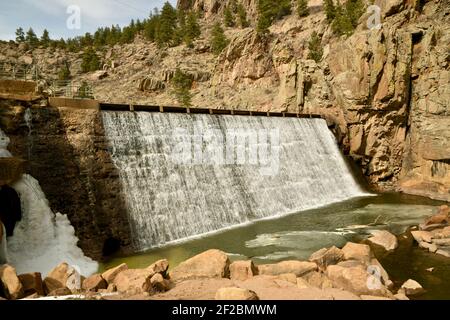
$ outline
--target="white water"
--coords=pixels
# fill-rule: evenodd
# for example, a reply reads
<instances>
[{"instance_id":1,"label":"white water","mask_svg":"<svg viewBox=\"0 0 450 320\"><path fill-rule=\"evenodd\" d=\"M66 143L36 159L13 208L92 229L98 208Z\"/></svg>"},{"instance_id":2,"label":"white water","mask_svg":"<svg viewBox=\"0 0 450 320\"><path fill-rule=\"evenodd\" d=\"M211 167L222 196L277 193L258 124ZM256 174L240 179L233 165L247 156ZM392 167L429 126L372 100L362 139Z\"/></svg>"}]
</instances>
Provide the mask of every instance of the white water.
<instances>
[{"instance_id":1,"label":"white water","mask_svg":"<svg viewBox=\"0 0 450 320\"><path fill-rule=\"evenodd\" d=\"M207 115L158 113L102 112L104 127L112 149L112 160L118 169L126 200L135 249L141 250L252 222L256 220L284 215L360 196L366 195L353 178L341 154L334 137L323 119L311 119ZM207 165L174 163L172 155L178 144L173 134L175 128L181 128L190 134L211 128L218 129L215 134L235 129L271 130L276 129L280 131L279 169L274 176L263 175L259 166L247 164ZM215 136L216 141L220 141L220 137Z\"/></svg>"},{"instance_id":2,"label":"white water","mask_svg":"<svg viewBox=\"0 0 450 320\"><path fill-rule=\"evenodd\" d=\"M56 266L62 262L66 262L78 270L81 274L86 276L96 272L98 267L97 263L84 255L82 251L77 245L78 240L67 216L60 213L54 214L49 207L48 202L36 179L29 175L24 174L21 179L12 185L19 195L21 200L22 212L22 220L16 224L13 236L8 238L7 244L9 261L16 269L18 273L35 272L40 272L45 275Z\"/></svg>"}]
</instances>

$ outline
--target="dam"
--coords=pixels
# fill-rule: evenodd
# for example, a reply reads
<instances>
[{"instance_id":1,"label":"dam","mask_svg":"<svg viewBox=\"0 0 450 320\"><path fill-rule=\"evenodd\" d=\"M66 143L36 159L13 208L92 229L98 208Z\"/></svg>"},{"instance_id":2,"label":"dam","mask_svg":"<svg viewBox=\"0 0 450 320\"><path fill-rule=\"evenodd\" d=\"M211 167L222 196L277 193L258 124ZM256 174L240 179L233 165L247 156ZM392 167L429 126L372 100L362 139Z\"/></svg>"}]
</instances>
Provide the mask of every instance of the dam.
<instances>
[{"instance_id":1,"label":"dam","mask_svg":"<svg viewBox=\"0 0 450 320\"><path fill-rule=\"evenodd\" d=\"M325 120L317 118L273 117L219 115L212 114L102 111L103 124L113 163L117 167L126 200L127 212L132 234L133 246L139 251L250 223L257 220L272 218L345 200L351 198L366 195L354 179ZM234 138L236 150L244 152L240 158L238 154L230 156L227 147ZM175 157L173 152L180 148L184 150Z\"/></svg>"}]
</instances>

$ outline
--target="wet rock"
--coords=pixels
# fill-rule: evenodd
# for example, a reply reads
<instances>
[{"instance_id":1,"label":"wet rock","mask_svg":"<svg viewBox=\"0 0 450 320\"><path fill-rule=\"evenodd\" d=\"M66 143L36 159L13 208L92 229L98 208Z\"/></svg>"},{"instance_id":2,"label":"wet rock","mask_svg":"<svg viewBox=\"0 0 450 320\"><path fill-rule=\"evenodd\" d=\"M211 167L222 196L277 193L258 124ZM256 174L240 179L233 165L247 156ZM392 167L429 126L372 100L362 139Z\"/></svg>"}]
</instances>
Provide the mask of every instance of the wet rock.
<instances>
[{"instance_id":1,"label":"wet rock","mask_svg":"<svg viewBox=\"0 0 450 320\"><path fill-rule=\"evenodd\" d=\"M344 259L347 260L356 260L360 261L367 262L372 258L372 254L371 250L369 246L364 244L358 244L350 242L348 242L342 249L342 251L344 255Z\"/></svg>"},{"instance_id":2,"label":"wet rock","mask_svg":"<svg viewBox=\"0 0 450 320\"><path fill-rule=\"evenodd\" d=\"M245 280L258 274L258 270L250 259L246 261L236 261L230 264L230 279L235 280Z\"/></svg>"},{"instance_id":3,"label":"wet rock","mask_svg":"<svg viewBox=\"0 0 450 320\"><path fill-rule=\"evenodd\" d=\"M182 279L197 278L225 278L229 276L229 268L230 262L226 253L215 249L211 249L193 257L181 263L170 272L170 279L177 281Z\"/></svg>"},{"instance_id":4,"label":"wet rock","mask_svg":"<svg viewBox=\"0 0 450 320\"><path fill-rule=\"evenodd\" d=\"M438 249L435 253L443 256L448 257L450 258L450 250L448 250Z\"/></svg>"},{"instance_id":5,"label":"wet rock","mask_svg":"<svg viewBox=\"0 0 450 320\"><path fill-rule=\"evenodd\" d=\"M400 291L396 294L395 293L394 297L396 300L400 300L404 301L405 300L409 300L409 298L405 295L403 291L402 290Z\"/></svg>"},{"instance_id":6,"label":"wet rock","mask_svg":"<svg viewBox=\"0 0 450 320\"><path fill-rule=\"evenodd\" d=\"M422 248L429 250L431 253L435 253L438 249L438 247L433 243L428 243L423 241L419 243L419 247Z\"/></svg>"},{"instance_id":7,"label":"wet rock","mask_svg":"<svg viewBox=\"0 0 450 320\"><path fill-rule=\"evenodd\" d=\"M100 274L95 274L85 279L82 284L82 289L87 291L91 291L95 292L101 289L107 289L108 285L106 281L104 280Z\"/></svg>"},{"instance_id":8,"label":"wet rock","mask_svg":"<svg viewBox=\"0 0 450 320\"><path fill-rule=\"evenodd\" d=\"M23 287L25 297L36 293L40 296L44 296L45 294L41 273L34 272L36 273L28 273L19 275L18 277Z\"/></svg>"},{"instance_id":9,"label":"wet rock","mask_svg":"<svg viewBox=\"0 0 450 320\"><path fill-rule=\"evenodd\" d=\"M400 290L401 290L408 296L417 295L422 293L425 292L425 291L421 285L416 281L411 279L410 279L403 283L402 285Z\"/></svg>"},{"instance_id":10,"label":"wet rock","mask_svg":"<svg viewBox=\"0 0 450 320\"><path fill-rule=\"evenodd\" d=\"M372 232L373 236L367 239L370 242L376 245L383 247L386 251L390 251L395 250L398 246L398 241L396 236L385 230L377 230Z\"/></svg>"},{"instance_id":11,"label":"wet rock","mask_svg":"<svg viewBox=\"0 0 450 320\"><path fill-rule=\"evenodd\" d=\"M236 287L229 287L225 288L222 288L218 290L215 296L215 300L259 300L259 299L256 293L250 290Z\"/></svg>"},{"instance_id":12,"label":"wet rock","mask_svg":"<svg viewBox=\"0 0 450 320\"><path fill-rule=\"evenodd\" d=\"M9 265L2 265L0 268L0 279L3 289L5 297L8 299L14 300L22 298L24 295L23 287L18 277L17 276L15 268Z\"/></svg>"},{"instance_id":13,"label":"wet rock","mask_svg":"<svg viewBox=\"0 0 450 320\"><path fill-rule=\"evenodd\" d=\"M113 283L117 275L124 271L128 269L128 266L124 263L123 263L118 266L107 270L108 271L103 272L101 276L109 284Z\"/></svg>"},{"instance_id":14,"label":"wet rock","mask_svg":"<svg viewBox=\"0 0 450 320\"><path fill-rule=\"evenodd\" d=\"M315 263L306 261L299 261L293 260L291 261L283 261L276 264L266 264L258 266L258 271L260 275L279 275L288 273L292 273L299 277L308 273L312 271L317 271L317 266Z\"/></svg>"},{"instance_id":15,"label":"wet rock","mask_svg":"<svg viewBox=\"0 0 450 320\"><path fill-rule=\"evenodd\" d=\"M342 250L334 246L328 249L326 247L315 252L310 256L309 261L316 263L320 268L324 269L329 265L333 265L338 263L342 260L344 259L344 254Z\"/></svg>"}]
</instances>

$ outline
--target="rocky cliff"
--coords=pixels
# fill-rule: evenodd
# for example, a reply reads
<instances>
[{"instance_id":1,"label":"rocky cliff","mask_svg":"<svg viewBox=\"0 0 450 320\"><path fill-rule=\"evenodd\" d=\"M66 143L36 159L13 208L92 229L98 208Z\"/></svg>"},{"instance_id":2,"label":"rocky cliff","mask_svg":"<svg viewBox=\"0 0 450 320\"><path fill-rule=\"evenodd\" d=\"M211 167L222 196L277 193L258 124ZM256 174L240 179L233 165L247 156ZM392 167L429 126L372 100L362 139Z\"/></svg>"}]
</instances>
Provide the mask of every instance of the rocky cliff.
<instances>
[{"instance_id":1,"label":"rocky cliff","mask_svg":"<svg viewBox=\"0 0 450 320\"><path fill-rule=\"evenodd\" d=\"M327 22L321 0L309 1L310 15L302 18L292 14L275 23L267 36L258 35L254 29L257 13L257 0L242 0L252 25L246 29L226 28L226 34L231 42L218 57L212 54L209 45L210 29L213 22L221 20L228 1L208 0L178 0L178 6L187 9L191 8L203 12L202 35L190 48L183 45L162 50L138 36L132 44L110 47L100 53L104 64L104 71L86 74L81 74L79 54L41 48L31 51L14 44L0 44L0 61L18 61L39 64L46 79L54 79L62 63L69 62L74 80L92 80L97 100L117 102L172 105L177 103L172 94L171 80L177 67L190 74L194 81L191 91L193 95L192 104L198 106L259 110L281 110L319 113L325 116L343 148L359 165L370 183L377 189L392 188L436 198L450 200L450 107L449 54L450 32L450 0L423 1L403 0L374 1L381 7L381 27L369 30L367 26L368 14L363 15L355 32L350 36L336 36ZM321 62L308 59L308 42L313 31L318 32L323 50ZM68 132L80 130L73 124ZM84 115L73 115L72 122Z\"/></svg>"}]
</instances>

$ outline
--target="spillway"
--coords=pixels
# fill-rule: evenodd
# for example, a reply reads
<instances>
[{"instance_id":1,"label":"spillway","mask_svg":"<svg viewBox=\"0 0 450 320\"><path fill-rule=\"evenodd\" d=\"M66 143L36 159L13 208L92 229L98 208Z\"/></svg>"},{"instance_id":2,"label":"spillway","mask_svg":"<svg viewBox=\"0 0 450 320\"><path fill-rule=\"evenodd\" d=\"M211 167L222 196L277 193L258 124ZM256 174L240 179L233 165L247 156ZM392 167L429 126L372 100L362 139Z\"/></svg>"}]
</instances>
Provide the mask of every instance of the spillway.
<instances>
[{"instance_id":1,"label":"spillway","mask_svg":"<svg viewBox=\"0 0 450 320\"><path fill-rule=\"evenodd\" d=\"M134 246L139 251L267 218L271 218L326 205L355 197L367 195L356 182L347 166L334 137L323 119L312 119L192 114L102 111L105 133L110 145L110 153L114 164L118 169L125 197Z\"/></svg>"}]
</instances>

